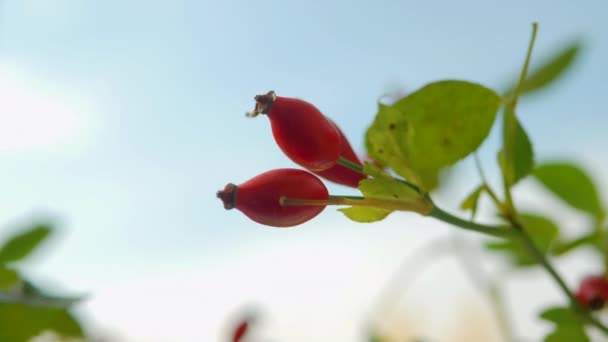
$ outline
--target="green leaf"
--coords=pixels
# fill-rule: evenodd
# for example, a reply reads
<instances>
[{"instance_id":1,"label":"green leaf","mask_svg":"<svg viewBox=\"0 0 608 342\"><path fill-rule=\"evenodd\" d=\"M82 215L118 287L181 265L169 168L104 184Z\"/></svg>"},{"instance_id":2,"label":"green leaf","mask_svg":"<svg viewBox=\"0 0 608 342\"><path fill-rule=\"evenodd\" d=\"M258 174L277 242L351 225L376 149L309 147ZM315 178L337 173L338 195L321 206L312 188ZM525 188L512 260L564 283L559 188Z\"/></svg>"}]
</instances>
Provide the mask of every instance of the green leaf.
<instances>
[{"instance_id":1,"label":"green leaf","mask_svg":"<svg viewBox=\"0 0 608 342\"><path fill-rule=\"evenodd\" d=\"M513 159L509 165L511 165L510 169L506 169L504 158L504 150L500 149L498 156L498 162L510 185L514 185L530 173L534 166L534 155L531 142L521 123L516 119L516 126L513 144Z\"/></svg>"},{"instance_id":2,"label":"green leaf","mask_svg":"<svg viewBox=\"0 0 608 342\"><path fill-rule=\"evenodd\" d=\"M39 224L22 233L15 235L0 248L0 264L19 261L26 257L43 241L47 238L51 231L51 227L47 225Z\"/></svg>"},{"instance_id":3,"label":"green leaf","mask_svg":"<svg viewBox=\"0 0 608 342\"><path fill-rule=\"evenodd\" d=\"M379 104L378 114L366 135L366 146L371 157L388 166L411 182L428 190L436 186L439 170L456 162L476 150L487 136L495 119L496 113L500 105L500 97L493 91L478 84L462 81L441 81L427 85L390 106Z\"/></svg>"},{"instance_id":4,"label":"green leaf","mask_svg":"<svg viewBox=\"0 0 608 342\"><path fill-rule=\"evenodd\" d=\"M1 265L0 266L0 290L11 290L15 288L20 282L20 278L18 272L14 270Z\"/></svg>"},{"instance_id":5,"label":"green leaf","mask_svg":"<svg viewBox=\"0 0 608 342\"><path fill-rule=\"evenodd\" d=\"M382 178L392 180L393 178L390 174L386 172L382 169L374 164L373 163L365 162L363 168L363 172L366 174L375 178Z\"/></svg>"},{"instance_id":6,"label":"green leaf","mask_svg":"<svg viewBox=\"0 0 608 342\"><path fill-rule=\"evenodd\" d=\"M567 45L539 66L532 69L524 83L521 90L521 94L529 94L545 88L560 78L565 72L571 66L578 56L582 46L581 42L577 40ZM514 85L508 93L513 93Z\"/></svg>"},{"instance_id":7,"label":"green leaf","mask_svg":"<svg viewBox=\"0 0 608 342\"><path fill-rule=\"evenodd\" d=\"M0 303L0 341L26 341L46 331L52 331L63 337L80 338L84 338L84 332L76 318L68 311L64 309L37 307L28 306L23 304L15 303Z\"/></svg>"},{"instance_id":8,"label":"green leaf","mask_svg":"<svg viewBox=\"0 0 608 342\"><path fill-rule=\"evenodd\" d=\"M559 229L553 222L546 218L540 216L529 214L521 214L519 217L522 223L530 237L541 251L546 254L550 249L552 244L557 238L559 234ZM485 245L490 250L506 253L513 265L521 267L535 265L536 261L534 258L530 257L528 252L524 245L519 240L507 240L509 241L490 242Z\"/></svg>"},{"instance_id":9,"label":"green leaf","mask_svg":"<svg viewBox=\"0 0 608 342\"><path fill-rule=\"evenodd\" d=\"M348 208L338 209L342 212L350 219L357 222L373 222L381 220L387 216L394 210L404 210L406 209L423 213L431 209L430 205L423 196L409 186L391 177L384 177L382 178L373 178L360 181L359 188L365 199L376 199L387 200L392 204L391 208L379 208L354 205Z\"/></svg>"},{"instance_id":10,"label":"green leaf","mask_svg":"<svg viewBox=\"0 0 608 342\"><path fill-rule=\"evenodd\" d=\"M485 187L484 185L480 185L464 199L460 206L461 210L471 210L471 214L472 212L471 218L475 218L474 217L476 213L479 199L483 191L485 191Z\"/></svg>"},{"instance_id":11,"label":"green leaf","mask_svg":"<svg viewBox=\"0 0 608 342\"><path fill-rule=\"evenodd\" d=\"M418 202L423 198L420 194L405 184L395 179L377 178L373 178L371 179L364 179L359 183L359 187L365 198L388 199L409 202Z\"/></svg>"},{"instance_id":12,"label":"green leaf","mask_svg":"<svg viewBox=\"0 0 608 342\"><path fill-rule=\"evenodd\" d=\"M584 329L584 324L576 313L567 307L554 307L546 310L540 314L541 318L555 324L555 329L543 340L546 342L569 342L573 341L582 342L590 341Z\"/></svg>"},{"instance_id":13,"label":"green leaf","mask_svg":"<svg viewBox=\"0 0 608 342\"><path fill-rule=\"evenodd\" d=\"M598 193L594 184L590 177L580 168L574 164L566 162L552 162L540 165L534 170L533 174L543 185L557 196L574 208L581 210L590 214L600 222L605 218L605 212Z\"/></svg>"},{"instance_id":14,"label":"green leaf","mask_svg":"<svg viewBox=\"0 0 608 342\"><path fill-rule=\"evenodd\" d=\"M357 206L339 209L345 216L353 221L363 223L369 223L383 220L387 216L393 211L381 209L367 207Z\"/></svg>"},{"instance_id":15,"label":"green leaf","mask_svg":"<svg viewBox=\"0 0 608 342\"><path fill-rule=\"evenodd\" d=\"M575 238L566 240L559 240L555 242L552 246L551 251L552 255L559 256L564 255L580 247L589 246L595 248L598 252L603 253L603 235L601 230L598 230L587 234L581 235Z\"/></svg>"}]
</instances>

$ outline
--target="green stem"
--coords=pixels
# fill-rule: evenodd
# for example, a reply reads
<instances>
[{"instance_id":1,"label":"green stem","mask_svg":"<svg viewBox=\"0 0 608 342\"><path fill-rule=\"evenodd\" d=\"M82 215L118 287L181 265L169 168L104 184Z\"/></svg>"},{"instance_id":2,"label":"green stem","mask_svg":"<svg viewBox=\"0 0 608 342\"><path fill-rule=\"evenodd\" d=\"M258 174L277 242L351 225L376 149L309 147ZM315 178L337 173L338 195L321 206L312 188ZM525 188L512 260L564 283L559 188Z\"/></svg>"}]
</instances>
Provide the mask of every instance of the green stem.
<instances>
[{"instance_id":1,"label":"green stem","mask_svg":"<svg viewBox=\"0 0 608 342\"><path fill-rule=\"evenodd\" d=\"M336 162L337 164L345 167L361 174L365 174L365 173L362 166L347 159L341 156L340 156L338 160Z\"/></svg>"},{"instance_id":2,"label":"green stem","mask_svg":"<svg viewBox=\"0 0 608 342\"><path fill-rule=\"evenodd\" d=\"M532 52L535 42L538 30L538 23L534 22L532 25L532 33L527 52L524 64L521 72L519 81L513 95L512 106L514 110L517 105L518 99L525 82L527 75L530 63Z\"/></svg>"},{"instance_id":3,"label":"green stem","mask_svg":"<svg viewBox=\"0 0 608 342\"><path fill-rule=\"evenodd\" d=\"M368 198L357 196L339 196L333 195L326 199L304 199L281 197L279 201L281 206L316 206L339 205L357 206L364 207L388 210L389 211L409 211L416 212L422 215L428 215L432 209L432 203L423 198L410 200L380 199L382 198Z\"/></svg>"},{"instance_id":4,"label":"green stem","mask_svg":"<svg viewBox=\"0 0 608 342\"><path fill-rule=\"evenodd\" d=\"M347 159L341 156L340 156L336 163L337 164L349 169L350 169L361 174L367 175L369 175L364 172L364 170L362 166ZM403 179L396 178L391 176L394 180L400 182L414 190L419 193L422 194L422 192L419 187Z\"/></svg>"},{"instance_id":5,"label":"green stem","mask_svg":"<svg viewBox=\"0 0 608 342\"><path fill-rule=\"evenodd\" d=\"M516 107L527 76L533 49L538 31L538 25L536 22L532 24L532 33L523 67L520 76L519 81L514 92L511 104L507 106L504 112L503 131L503 149L504 155L503 182L505 195L506 209L505 216L510 216L514 211L514 205L511 192L511 182L514 171L513 163L514 157L513 147L516 128Z\"/></svg>"},{"instance_id":6,"label":"green stem","mask_svg":"<svg viewBox=\"0 0 608 342\"><path fill-rule=\"evenodd\" d=\"M477 153L476 151L474 154L474 159L476 168L481 179L483 188L488 194L491 198L498 209L502 211L503 205L499 199L498 198L496 194L489 185L489 184L485 176L485 174L481 165L481 162Z\"/></svg>"},{"instance_id":7,"label":"green stem","mask_svg":"<svg viewBox=\"0 0 608 342\"><path fill-rule=\"evenodd\" d=\"M464 220L446 212L436 206L434 206L429 215L435 218L445 222L467 230L474 231L488 235L496 237L505 238L511 238L514 234L513 229L508 229L504 226L491 226L478 224L471 221Z\"/></svg>"}]
</instances>

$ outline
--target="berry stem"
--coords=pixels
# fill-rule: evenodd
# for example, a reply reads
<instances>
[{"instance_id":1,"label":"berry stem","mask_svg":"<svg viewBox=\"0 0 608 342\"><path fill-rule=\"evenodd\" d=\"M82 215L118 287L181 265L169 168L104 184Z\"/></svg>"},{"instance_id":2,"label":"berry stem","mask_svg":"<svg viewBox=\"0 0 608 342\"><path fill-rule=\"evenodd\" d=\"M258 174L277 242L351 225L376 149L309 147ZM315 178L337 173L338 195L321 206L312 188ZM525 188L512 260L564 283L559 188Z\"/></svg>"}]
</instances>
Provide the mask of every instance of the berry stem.
<instances>
[{"instance_id":1,"label":"berry stem","mask_svg":"<svg viewBox=\"0 0 608 342\"><path fill-rule=\"evenodd\" d=\"M368 207L393 211L412 211L417 212L423 215L428 215L432 208L426 201L411 201L384 199L368 198L352 196L331 196L326 200L319 200L299 199L282 197L280 200L280 204L284 206L315 206L338 205L344 205Z\"/></svg>"},{"instance_id":2,"label":"berry stem","mask_svg":"<svg viewBox=\"0 0 608 342\"><path fill-rule=\"evenodd\" d=\"M336 163L344 167L359 173L365 175L365 173L362 166L347 159L341 156L340 156Z\"/></svg>"},{"instance_id":3,"label":"berry stem","mask_svg":"<svg viewBox=\"0 0 608 342\"><path fill-rule=\"evenodd\" d=\"M336 163L361 174L368 175L364 172L364 168L362 166L352 162L347 159L340 156ZM419 187L405 180L398 178L392 178L404 184L417 192L421 194L423 194Z\"/></svg>"}]
</instances>

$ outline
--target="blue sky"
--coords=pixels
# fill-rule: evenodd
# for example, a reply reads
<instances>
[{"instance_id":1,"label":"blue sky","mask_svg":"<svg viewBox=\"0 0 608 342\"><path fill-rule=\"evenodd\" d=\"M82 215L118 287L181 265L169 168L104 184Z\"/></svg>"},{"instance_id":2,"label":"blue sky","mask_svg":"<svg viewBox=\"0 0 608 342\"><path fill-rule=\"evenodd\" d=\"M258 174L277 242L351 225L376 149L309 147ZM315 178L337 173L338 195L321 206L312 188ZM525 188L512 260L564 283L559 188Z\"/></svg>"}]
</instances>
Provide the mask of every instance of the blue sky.
<instances>
[{"instance_id":1,"label":"blue sky","mask_svg":"<svg viewBox=\"0 0 608 342\"><path fill-rule=\"evenodd\" d=\"M0 212L8 230L21 219L52 216L61 225L60 239L30 267L32 274L65 289L93 294L82 311L101 327L136 341L169 341L177 329L180 340L216 340L228 315L250 301L265 305L273 319L268 334L282 340L352 340L359 336L358 321L383 281L370 281L369 274L385 280L410 248L448 230L403 213L375 226L351 224L329 208L313 223L284 231L258 226L237 212L226 212L213 194L229 182L240 182L269 169L294 166L274 144L266 117L247 119L243 113L253 107L253 95L273 89L280 95L305 98L339 123L356 149L362 151L362 135L374 116L376 98L399 87L409 92L433 80L456 78L474 81L499 89L515 77L523 59L533 20L541 24L533 61L539 61L571 39L582 37L586 45L579 61L560 85L521 103L520 117L535 143L539 159L564 155L582 161L599 178L607 165L605 132L608 122L604 102L608 46L605 1L555 4L551 1L459 1L298 2L282 1L100 1L2 1L0 20L0 89L4 89L0 151L3 168ZM308 310L320 310L318 335L297 326ZM495 138L491 138L481 154L490 174L494 171ZM461 198L475 183L468 175L456 187ZM158 314L146 317L149 297L158 302ZM189 290L194 292L182 302L165 298ZM332 186L334 193L353 193L350 189ZM339 284L358 281L360 285L342 288ZM608 180L600 179L605 194L608 190ZM318 286L329 283L324 292L307 284ZM334 319L348 310L343 321ZM181 318L171 310L184 310Z\"/></svg>"}]
</instances>

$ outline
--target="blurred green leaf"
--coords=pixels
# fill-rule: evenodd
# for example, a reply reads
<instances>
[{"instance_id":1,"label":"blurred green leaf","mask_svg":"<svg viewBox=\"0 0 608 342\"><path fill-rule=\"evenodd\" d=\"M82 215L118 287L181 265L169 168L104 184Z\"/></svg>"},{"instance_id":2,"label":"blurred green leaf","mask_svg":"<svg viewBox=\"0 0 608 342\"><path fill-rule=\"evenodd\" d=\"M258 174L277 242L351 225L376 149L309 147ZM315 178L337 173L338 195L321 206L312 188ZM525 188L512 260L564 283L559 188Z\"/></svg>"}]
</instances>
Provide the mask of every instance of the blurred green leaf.
<instances>
[{"instance_id":1,"label":"blurred green leaf","mask_svg":"<svg viewBox=\"0 0 608 342\"><path fill-rule=\"evenodd\" d=\"M436 186L439 170L456 162L476 150L487 136L495 119L496 113L500 105L500 97L493 91L480 85L463 81L441 81L427 85L390 106L380 104L376 118L366 134L366 146L371 157L388 166L411 182L428 190Z\"/></svg>"},{"instance_id":2,"label":"blurred green leaf","mask_svg":"<svg viewBox=\"0 0 608 342\"><path fill-rule=\"evenodd\" d=\"M25 231L14 236L3 245L0 249L0 264L19 261L25 258L45 240L51 231L51 227L47 225L38 224Z\"/></svg>"},{"instance_id":3,"label":"blurred green leaf","mask_svg":"<svg viewBox=\"0 0 608 342\"><path fill-rule=\"evenodd\" d=\"M353 221L363 223L369 223L383 220L387 216L392 212L390 211L381 209L366 207L356 206L345 208L339 209L346 217Z\"/></svg>"},{"instance_id":4,"label":"blurred green leaf","mask_svg":"<svg viewBox=\"0 0 608 342\"><path fill-rule=\"evenodd\" d=\"M545 342L570 342L574 341L581 342L585 342L590 341L584 329L584 324L575 312L571 309L567 307L554 307L546 310L540 314L541 318L555 324L555 329L548 335L544 339Z\"/></svg>"},{"instance_id":5,"label":"blurred green leaf","mask_svg":"<svg viewBox=\"0 0 608 342\"><path fill-rule=\"evenodd\" d=\"M521 214L519 217L526 230L530 237L542 252L547 253L551 246L553 241L555 241L559 234L559 229L553 222L546 218L540 216L529 214ZM490 242L485 245L490 250L497 251L505 253L510 259L513 265L521 267L534 265L537 263L535 259L529 256L528 252L524 245L519 240L506 240L508 241Z\"/></svg>"},{"instance_id":6,"label":"blurred green leaf","mask_svg":"<svg viewBox=\"0 0 608 342\"><path fill-rule=\"evenodd\" d=\"M516 117L516 126L513 144L513 160L509 163L505 165L504 154L504 150L501 149L498 154L498 162L510 185L514 185L530 173L534 166L534 157L532 145L528 136L521 124ZM508 169L506 165L510 166Z\"/></svg>"},{"instance_id":7,"label":"blurred green leaf","mask_svg":"<svg viewBox=\"0 0 608 342\"><path fill-rule=\"evenodd\" d=\"M24 342L46 331L52 331L63 337L84 338L84 333L80 324L70 312L64 309L28 306L23 304L15 303L0 303L0 341L20 342Z\"/></svg>"},{"instance_id":8,"label":"blurred green leaf","mask_svg":"<svg viewBox=\"0 0 608 342\"><path fill-rule=\"evenodd\" d=\"M603 234L597 234L600 232L598 231L588 234L582 235L576 238L568 240L561 240L557 241L552 245L551 252L554 255L559 256L564 255L580 247L585 246L590 246L596 248L599 252L603 252L602 238Z\"/></svg>"},{"instance_id":9,"label":"blurred green leaf","mask_svg":"<svg viewBox=\"0 0 608 342\"><path fill-rule=\"evenodd\" d=\"M20 282L20 278L18 272L10 268L0 265L0 290L10 290L16 287Z\"/></svg>"},{"instance_id":10,"label":"blurred green leaf","mask_svg":"<svg viewBox=\"0 0 608 342\"><path fill-rule=\"evenodd\" d=\"M533 172L534 176L548 189L571 206L588 213L596 218L600 223L605 217L605 212L598 193L594 184L590 177L579 167L573 163L563 162L553 162L540 165Z\"/></svg>"},{"instance_id":11,"label":"blurred green leaf","mask_svg":"<svg viewBox=\"0 0 608 342\"><path fill-rule=\"evenodd\" d=\"M471 218L474 218L476 213L479 199L482 193L485 189L485 185L480 185L463 200L460 206L461 210L471 210Z\"/></svg>"},{"instance_id":12,"label":"blurred green leaf","mask_svg":"<svg viewBox=\"0 0 608 342\"><path fill-rule=\"evenodd\" d=\"M569 44L556 53L537 67L533 67L522 87L521 94L529 94L545 88L560 78L565 72L571 66L578 56L582 46L581 42L577 40ZM514 84L507 93L512 94L515 88Z\"/></svg>"},{"instance_id":13,"label":"blurred green leaf","mask_svg":"<svg viewBox=\"0 0 608 342\"><path fill-rule=\"evenodd\" d=\"M60 308L68 308L77 303L83 300L83 296L61 296L50 294L43 290L37 287L31 282L27 280L23 280L23 284L22 297L29 303L33 305L37 305L42 306Z\"/></svg>"}]
</instances>

